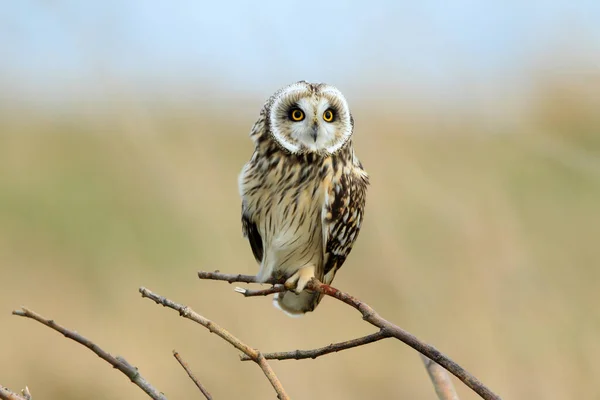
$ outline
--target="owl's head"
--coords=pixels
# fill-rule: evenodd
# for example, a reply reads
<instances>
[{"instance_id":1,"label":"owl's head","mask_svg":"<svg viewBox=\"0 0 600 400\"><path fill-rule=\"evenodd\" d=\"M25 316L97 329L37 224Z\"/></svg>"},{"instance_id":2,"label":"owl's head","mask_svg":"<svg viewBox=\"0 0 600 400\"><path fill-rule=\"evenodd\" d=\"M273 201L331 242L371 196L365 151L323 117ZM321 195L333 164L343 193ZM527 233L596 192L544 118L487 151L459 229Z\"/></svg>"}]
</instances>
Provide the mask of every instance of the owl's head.
<instances>
[{"instance_id":1,"label":"owl's head","mask_svg":"<svg viewBox=\"0 0 600 400\"><path fill-rule=\"evenodd\" d=\"M281 147L294 154L301 154L315 152L325 154L334 154L347 143L353 132L353 120L346 100L340 91L334 87L323 83L316 84L300 81L284 88L275 93L267 103L267 116L270 134Z\"/></svg>"}]
</instances>

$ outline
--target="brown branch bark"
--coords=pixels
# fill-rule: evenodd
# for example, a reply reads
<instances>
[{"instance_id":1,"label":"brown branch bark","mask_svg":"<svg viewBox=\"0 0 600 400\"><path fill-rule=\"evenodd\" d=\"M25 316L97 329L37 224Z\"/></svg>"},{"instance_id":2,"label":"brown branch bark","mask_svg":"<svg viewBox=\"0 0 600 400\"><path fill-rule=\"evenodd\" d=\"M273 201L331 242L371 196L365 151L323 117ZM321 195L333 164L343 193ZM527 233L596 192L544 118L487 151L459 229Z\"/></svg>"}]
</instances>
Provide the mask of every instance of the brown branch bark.
<instances>
[{"instance_id":1,"label":"brown branch bark","mask_svg":"<svg viewBox=\"0 0 600 400\"><path fill-rule=\"evenodd\" d=\"M408 345L432 361L440 365L453 374L485 400L500 400L501 398L493 392L474 376L436 348L422 341L415 336L380 316L375 310L365 303L354 297L337 289L313 279L308 283L307 288L335 298L349 305L359 311L362 315L364 320L377 327L391 337L394 337ZM200 279L226 281L230 283L236 282L253 283L266 283L275 284L280 283L273 280L265 282L257 282L254 276L240 274L236 275L219 273L219 271L207 272L199 271L198 275ZM270 293L286 290L280 285L270 289Z\"/></svg>"},{"instance_id":2,"label":"brown branch bark","mask_svg":"<svg viewBox=\"0 0 600 400\"><path fill-rule=\"evenodd\" d=\"M128 377L131 381L145 392L152 398L156 400L166 400L165 396L157 390L141 376L137 368L132 366L122 357L115 357L105 351L92 341L75 332L68 329L24 307L19 310L14 310L13 314L19 316L29 318L37 321L48 327L53 329L62 334L66 337L75 341L91 350L101 358L109 363Z\"/></svg>"},{"instance_id":3,"label":"brown branch bark","mask_svg":"<svg viewBox=\"0 0 600 400\"><path fill-rule=\"evenodd\" d=\"M212 397L205 387L200 383L191 370L188 365L181 357L177 351L173 350L173 354L176 359L185 371L207 400L212 400Z\"/></svg>"},{"instance_id":4,"label":"brown branch bark","mask_svg":"<svg viewBox=\"0 0 600 400\"><path fill-rule=\"evenodd\" d=\"M250 347L234 336L226 330L210 320L197 313L189 307L181 304L176 303L145 288L141 287L139 290L142 297L151 299L156 303L170 308L179 312L180 316L191 320L203 326L220 337L251 358L254 362L258 364L276 392L280 400L290 400L279 380L270 366L262 354L257 350Z\"/></svg>"},{"instance_id":5,"label":"brown branch bark","mask_svg":"<svg viewBox=\"0 0 600 400\"><path fill-rule=\"evenodd\" d=\"M327 346L320 348L308 350L299 350L284 352L264 353L263 355L266 359L283 360L293 359L297 360L310 358L314 359L320 356L343 350L368 344L390 337L388 333L382 330L380 331L363 337L343 342L333 343ZM239 357L243 361L247 361L251 359L247 356L243 355Z\"/></svg>"}]
</instances>

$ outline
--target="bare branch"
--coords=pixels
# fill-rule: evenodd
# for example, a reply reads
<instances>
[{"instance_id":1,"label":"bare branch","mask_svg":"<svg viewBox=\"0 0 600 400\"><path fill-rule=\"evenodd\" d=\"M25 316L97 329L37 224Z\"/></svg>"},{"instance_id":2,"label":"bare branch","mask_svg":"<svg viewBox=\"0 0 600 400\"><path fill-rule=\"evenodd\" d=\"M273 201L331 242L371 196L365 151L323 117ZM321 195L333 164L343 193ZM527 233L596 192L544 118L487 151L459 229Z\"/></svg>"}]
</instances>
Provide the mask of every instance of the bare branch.
<instances>
[{"instance_id":1,"label":"bare branch","mask_svg":"<svg viewBox=\"0 0 600 400\"><path fill-rule=\"evenodd\" d=\"M216 334L250 357L253 361L259 365L276 392L280 400L290 400L279 380L270 366L262 354L257 350L250 347L241 341L226 330L215 323L192 310L190 307L176 303L145 288L141 287L139 290L142 296L151 299L156 303L175 310L179 312L180 316L184 317L198 323L206 328L212 333Z\"/></svg>"},{"instance_id":2,"label":"bare branch","mask_svg":"<svg viewBox=\"0 0 600 400\"><path fill-rule=\"evenodd\" d=\"M487 400L500 400L501 398L493 392L474 376L436 348L422 341L413 335L380 316L375 310L365 303L350 295L337 289L313 279L306 286L307 289L316 291L337 299L345 303L358 310L362 315L364 320L377 327L391 337L394 337L408 345L434 362L439 364L454 375L483 398ZM224 274L217 271L213 272L204 272L200 271L198 275L200 279L204 279L224 281L231 283L235 282L254 283L269 283L274 284L279 283L272 280L265 282L257 282L255 276L245 275L241 275Z\"/></svg>"},{"instance_id":3,"label":"bare branch","mask_svg":"<svg viewBox=\"0 0 600 400\"><path fill-rule=\"evenodd\" d=\"M208 400L212 400L212 397L205 387L200 383L191 370L187 364L181 357L177 351L173 350L173 354L176 359L179 363L184 369L190 378L195 384L201 392L206 398Z\"/></svg>"},{"instance_id":4,"label":"bare branch","mask_svg":"<svg viewBox=\"0 0 600 400\"><path fill-rule=\"evenodd\" d=\"M136 367L131 366L123 357L115 357L110 354L88 339L77 333L61 326L52 320L50 320L22 306L21 310L12 311L14 315L25 317L36 320L44 325L57 331L66 337L75 341L90 349L100 357L127 376L130 380L144 391L152 398L156 400L166 400L165 396L159 392L148 382L142 377Z\"/></svg>"},{"instance_id":5,"label":"bare branch","mask_svg":"<svg viewBox=\"0 0 600 400\"><path fill-rule=\"evenodd\" d=\"M458 394L456 392L448 374L441 366L420 353L420 355L436 391L439 400L459 400Z\"/></svg>"},{"instance_id":6,"label":"bare branch","mask_svg":"<svg viewBox=\"0 0 600 400\"><path fill-rule=\"evenodd\" d=\"M474 376L436 348L422 341L415 336L404 330L398 326L381 317L378 313L365 303L346 293L342 292L337 289L313 279L306 287L335 298L357 309L363 316L364 320L381 329L388 332L391 336L395 337L443 367L454 375L483 398L487 400L497 400L501 399Z\"/></svg>"},{"instance_id":7,"label":"bare branch","mask_svg":"<svg viewBox=\"0 0 600 400\"><path fill-rule=\"evenodd\" d=\"M392 336L385 331L381 329L379 332L359 338L343 342L332 344L321 348L309 350L298 350L286 352L264 353L266 359L286 360L293 359L297 360L309 358L313 358L354 347L360 346L390 337ZM439 400L459 400L449 375L445 369L422 354L419 354L427 370ZM275 284L271 288L255 290L237 287L233 290L242 294L246 297L259 296L265 296L276 293L282 292L287 290L283 284ZM240 355L241 361L247 361L251 359L245 355Z\"/></svg>"},{"instance_id":8,"label":"bare branch","mask_svg":"<svg viewBox=\"0 0 600 400\"><path fill-rule=\"evenodd\" d=\"M0 385L0 399L5 400L31 400L31 397L27 398L28 397L23 397L25 396L29 393L28 389L24 390L23 391L23 396L20 395L11 391L11 390Z\"/></svg>"},{"instance_id":9,"label":"bare branch","mask_svg":"<svg viewBox=\"0 0 600 400\"><path fill-rule=\"evenodd\" d=\"M368 344L390 337L388 333L382 330L380 331L363 337L343 342L336 343L320 348L308 350L298 350L286 352L280 352L268 353L262 354L266 359L283 360L293 359L297 360L309 358L314 359L320 356L343 350ZM244 355L240 356L242 361L250 360L249 356Z\"/></svg>"}]
</instances>

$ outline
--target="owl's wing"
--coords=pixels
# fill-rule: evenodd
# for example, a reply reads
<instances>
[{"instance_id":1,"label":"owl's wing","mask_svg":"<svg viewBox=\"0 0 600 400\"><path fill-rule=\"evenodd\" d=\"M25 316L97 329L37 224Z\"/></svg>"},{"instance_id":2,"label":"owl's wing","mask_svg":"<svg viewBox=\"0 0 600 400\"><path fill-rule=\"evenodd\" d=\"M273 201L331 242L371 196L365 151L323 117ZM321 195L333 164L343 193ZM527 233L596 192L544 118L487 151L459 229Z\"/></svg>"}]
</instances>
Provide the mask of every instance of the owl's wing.
<instances>
[{"instance_id":1,"label":"owl's wing","mask_svg":"<svg viewBox=\"0 0 600 400\"><path fill-rule=\"evenodd\" d=\"M259 265L262 261L263 255L263 246L262 239L258 230L256 223L252 221L250 217L246 214L244 209L244 205L242 205L242 230L243 234L248 240L250 244L253 254Z\"/></svg>"},{"instance_id":2,"label":"owl's wing","mask_svg":"<svg viewBox=\"0 0 600 400\"><path fill-rule=\"evenodd\" d=\"M325 252L324 263L324 283L330 284L336 272L342 265L350 252L360 230L364 211L366 191L368 183L368 177L359 161L355 159L349 173L342 173L338 181L333 181L324 205L323 216L324 248Z\"/></svg>"}]
</instances>

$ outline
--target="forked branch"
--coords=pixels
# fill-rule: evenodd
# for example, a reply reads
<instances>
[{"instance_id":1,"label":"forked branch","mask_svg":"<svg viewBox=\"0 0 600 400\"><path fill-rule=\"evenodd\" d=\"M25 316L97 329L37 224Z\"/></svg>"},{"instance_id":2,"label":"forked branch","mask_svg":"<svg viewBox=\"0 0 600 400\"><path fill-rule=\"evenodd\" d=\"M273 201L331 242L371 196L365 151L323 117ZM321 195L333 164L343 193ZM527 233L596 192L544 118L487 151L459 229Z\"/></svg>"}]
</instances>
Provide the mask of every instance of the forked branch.
<instances>
[{"instance_id":1,"label":"forked branch","mask_svg":"<svg viewBox=\"0 0 600 400\"><path fill-rule=\"evenodd\" d=\"M226 330L210 320L197 313L189 307L181 304L176 303L141 286L140 290L142 297L151 299L156 303L172 309L178 311L181 316L198 323L217 335L251 358L254 362L258 364L276 392L280 400L290 400L279 380L270 366L262 354L257 350L250 347L234 336Z\"/></svg>"},{"instance_id":2,"label":"forked branch","mask_svg":"<svg viewBox=\"0 0 600 400\"><path fill-rule=\"evenodd\" d=\"M500 400L499 396L494 393L474 376L451 359L432 346L422 341L415 336L380 316L375 310L365 303L354 297L337 289L313 279L307 284L307 289L316 291L337 299L349 305L359 311L362 315L364 320L380 329L381 335L388 337L394 337L408 345L426 357L431 361L440 365L453 374L465 384L486 400ZM239 275L225 274L218 272L205 272L199 271L198 275L200 279L217 280L230 282L257 283L255 276L238 274ZM288 289L277 281L267 281L275 286L266 290L248 290L236 288L236 291L248 296L265 295L284 291ZM357 346L344 346L349 342L329 345L341 350ZM434 380L431 374L433 384L446 384L451 386L450 379ZM441 399L440 393L450 393L454 390L440 390L436 385L436 391ZM288 356L294 352L289 352L284 359L295 358ZM429 366L426 362L426 367L430 370ZM332 353L327 351L322 354Z\"/></svg>"},{"instance_id":3,"label":"forked branch","mask_svg":"<svg viewBox=\"0 0 600 400\"><path fill-rule=\"evenodd\" d=\"M95 343L81 335L58 324L54 321L46 318L22 306L21 310L14 310L13 314L19 316L29 318L37 321L48 327L53 329L62 334L66 337L73 340L90 349L100 357L127 376L130 380L145 392L152 398L156 400L166 400L165 396L157 390L141 376L137 368L129 364L124 358L113 356L101 348Z\"/></svg>"}]
</instances>

